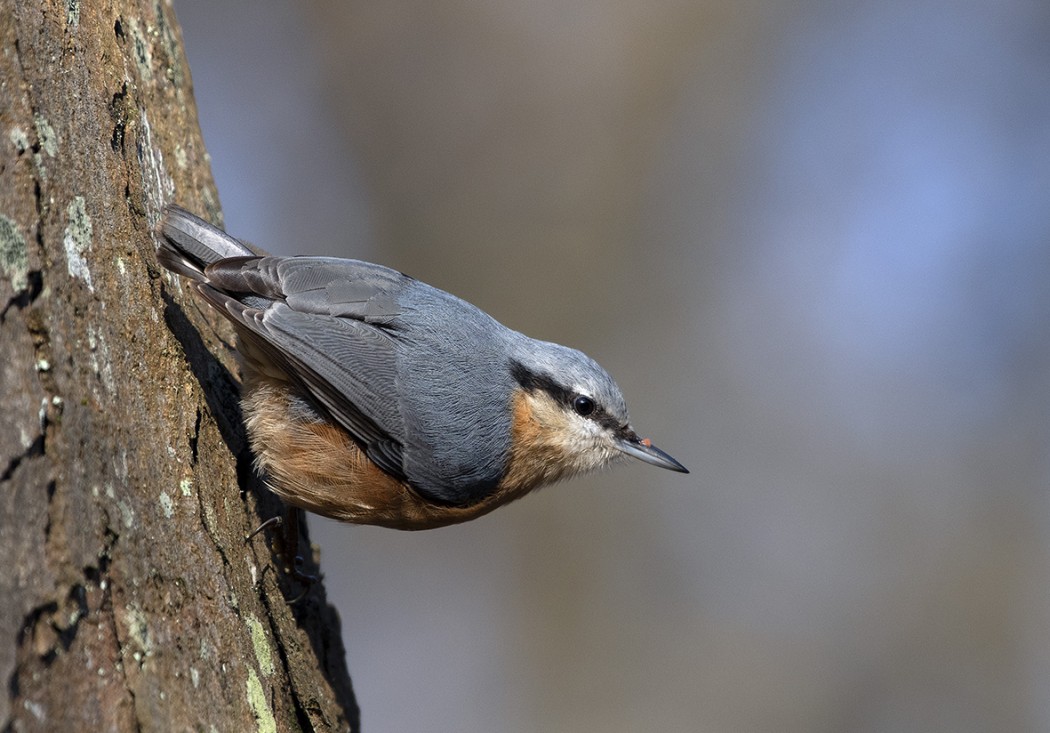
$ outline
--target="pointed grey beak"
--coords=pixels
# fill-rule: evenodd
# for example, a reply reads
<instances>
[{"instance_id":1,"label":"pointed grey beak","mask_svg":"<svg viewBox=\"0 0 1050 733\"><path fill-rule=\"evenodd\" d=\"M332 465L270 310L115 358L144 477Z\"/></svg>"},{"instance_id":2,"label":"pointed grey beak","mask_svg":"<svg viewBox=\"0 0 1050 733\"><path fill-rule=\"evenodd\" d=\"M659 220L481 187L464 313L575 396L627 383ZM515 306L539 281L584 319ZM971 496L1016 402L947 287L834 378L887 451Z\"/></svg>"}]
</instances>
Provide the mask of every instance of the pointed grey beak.
<instances>
[{"instance_id":1,"label":"pointed grey beak","mask_svg":"<svg viewBox=\"0 0 1050 733\"><path fill-rule=\"evenodd\" d=\"M670 470L683 473L690 473L685 467L669 455L656 447L647 439L642 439L632 432L617 442L617 448L624 453L647 463Z\"/></svg>"}]
</instances>

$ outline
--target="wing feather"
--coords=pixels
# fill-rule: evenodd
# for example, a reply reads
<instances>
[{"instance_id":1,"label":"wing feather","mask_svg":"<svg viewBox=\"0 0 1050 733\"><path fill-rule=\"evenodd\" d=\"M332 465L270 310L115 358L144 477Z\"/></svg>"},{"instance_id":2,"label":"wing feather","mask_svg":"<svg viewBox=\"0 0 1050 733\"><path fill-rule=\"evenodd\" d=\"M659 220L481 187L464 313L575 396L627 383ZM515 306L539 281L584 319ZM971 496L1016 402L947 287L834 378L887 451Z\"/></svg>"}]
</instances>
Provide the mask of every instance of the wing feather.
<instances>
[{"instance_id":1,"label":"wing feather","mask_svg":"<svg viewBox=\"0 0 1050 733\"><path fill-rule=\"evenodd\" d=\"M198 286L204 297L229 315L240 331L271 359L282 365L331 416L365 447L370 458L393 475L404 478L403 453L406 430L396 389L398 358L396 289L414 281L399 273L369 263L323 258L290 258L266 257L222 260L206 268L207 282Z\"/></svg>"}]
</instances>

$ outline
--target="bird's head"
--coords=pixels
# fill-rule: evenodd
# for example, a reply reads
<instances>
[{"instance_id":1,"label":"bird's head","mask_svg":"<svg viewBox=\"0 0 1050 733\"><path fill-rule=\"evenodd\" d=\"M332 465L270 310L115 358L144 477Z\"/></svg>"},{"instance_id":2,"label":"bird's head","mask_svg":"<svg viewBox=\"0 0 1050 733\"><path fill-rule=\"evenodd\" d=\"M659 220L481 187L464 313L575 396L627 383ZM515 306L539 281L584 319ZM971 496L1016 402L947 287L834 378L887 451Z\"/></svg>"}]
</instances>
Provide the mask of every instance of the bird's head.
<instances>
[{"instance_id":1,"label":"bird's head","mask_svg":"<svg viewBox=\"0 0 1050 733\"><path fill-rule=\"evenodd\" d=\"M625 402L619 387L604 369L593 360L577 350L551 343L529 340L525 347L517 350L510 363L515 389L513 425L513 455L519 465L526 465L539 476L539 483L546 483L576 474L598 469L623 456L629 456L662 468L688 473L684 466L635 432L630 423Z\"/></svg>"}]
</instances>

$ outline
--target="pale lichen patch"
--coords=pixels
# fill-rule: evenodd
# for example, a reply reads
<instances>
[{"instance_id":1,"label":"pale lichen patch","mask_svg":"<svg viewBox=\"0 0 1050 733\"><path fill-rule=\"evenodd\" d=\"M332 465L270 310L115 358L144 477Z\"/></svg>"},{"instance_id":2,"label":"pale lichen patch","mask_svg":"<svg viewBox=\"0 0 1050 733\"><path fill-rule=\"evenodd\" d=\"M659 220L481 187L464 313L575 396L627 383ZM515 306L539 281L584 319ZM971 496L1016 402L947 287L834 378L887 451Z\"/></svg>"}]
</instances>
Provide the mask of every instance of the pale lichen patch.
<instances>
[{"instance_id":1,"label":"pale lichen patch","mask_svg":"<svg viewBox=\"0 0 1050 733\"><path fill-rule=\"evenodd\" d=\"M272 651L266 631L262 623L254 615L248 614L247 621L253 646L260 670L265 677L273 674L275 670Z\"/></svg>"},{"instance_id":2,"label":"pale lichen patch","mask_svg":"<svg viewBox=\"0 0 1050 733\"><path fill-rule=\"evenodd\" d=\"M174 511L174 503L171 497L167 492L162 490L159 496L159 502L165 518L170 519L173 517Z\"/></svg>"},{"instance_id":3,"label":"pale lichen patch","mask_svg":"<svg viewBox=\"0 0 1050 733\"><path fill-rule=\"evenodd\" d=\"M39 142L40 148L49 157L54 158L58 152L58 137L50 123L46 118L39 114L34 114L34 125L36 129Z\"/></svg>"},{"instance_id":4,"label":"pale lichen patch","mask_svg":"<svg viewBox=\"0 0 1050 733\"><path fill-rule=\"evenodd\" d=\"M276 720L270 708L265 691L259 678L254 669L248 666L248 677L246 681L246 690L248 703L256 720L258 733L277 733L277 727Z\"/></svg>"},{"instance_id":5,"label":"pale lichen patch","mask_svg":"<svg viewBox=\"0 0 1050 733\"><path fill-rule=\"evenodd\" d=\"M67 269L70 275L84 281L91 290L93 290L91 275L85 257L85 253L90 251L93 232L92 222L86 210L86 203L84 197L76 195L67 208L67 223L63 241L67 262Z\"/></svg>"},{"instance_id":6,"label":"pale lichen patch","mask_svg":"<svg viewBox=\"0 0 1050 733\"><path fill-rule=\"evenodd\" d=\"M13 126L8 134L8 138L19 154L26 152L30 147L28 135L24 129L18 126Z\"/></svg>"},{"instance_id":7,"label":"pale lichen patch","mask_svg":"<svg viewBox=\"0 0 1050 733\"><path fill-rule=\"evenodd\" d=\"M14 222L0 213L0 273L9 280L15 293L26 290L28 283L28 252L26 240Z\"/></svg>"}]
</instances>

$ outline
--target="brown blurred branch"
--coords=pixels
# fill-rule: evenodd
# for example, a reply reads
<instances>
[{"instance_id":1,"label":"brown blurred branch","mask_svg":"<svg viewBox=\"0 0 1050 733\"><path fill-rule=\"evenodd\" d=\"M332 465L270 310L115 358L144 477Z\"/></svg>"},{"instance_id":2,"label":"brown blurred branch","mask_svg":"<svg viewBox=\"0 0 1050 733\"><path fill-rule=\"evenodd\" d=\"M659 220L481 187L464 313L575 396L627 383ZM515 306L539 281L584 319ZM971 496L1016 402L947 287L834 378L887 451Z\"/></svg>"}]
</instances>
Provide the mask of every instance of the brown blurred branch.
<instances>
[{"instance_id":1,"label":"brown blurred branch","mask_svg":"<svg viewBox=\"0 0 1050 733\"><path fill-rule=\"evenodd\" d=\"M335 615L318 583L296 607L284 602L288 591L262 536L246 544L246 532L280 509L271 497L254 491L238 410L228 331L205 314L153 260L153 230L162 204L173 199L216 219L218 202L199 128L179 29L168 4L129 0L96 3L0 0L0 355L0 554L5 560L0 582L0 730L343 730L357 727L357 714Z\"/></svg>"}]
</instances>

